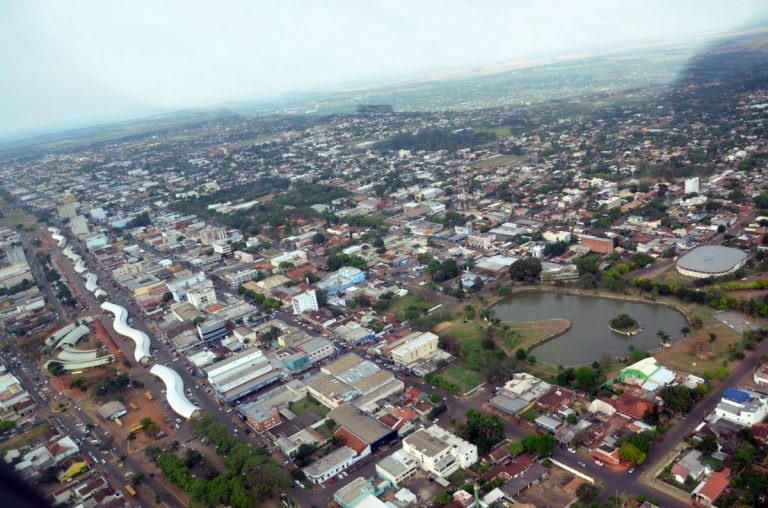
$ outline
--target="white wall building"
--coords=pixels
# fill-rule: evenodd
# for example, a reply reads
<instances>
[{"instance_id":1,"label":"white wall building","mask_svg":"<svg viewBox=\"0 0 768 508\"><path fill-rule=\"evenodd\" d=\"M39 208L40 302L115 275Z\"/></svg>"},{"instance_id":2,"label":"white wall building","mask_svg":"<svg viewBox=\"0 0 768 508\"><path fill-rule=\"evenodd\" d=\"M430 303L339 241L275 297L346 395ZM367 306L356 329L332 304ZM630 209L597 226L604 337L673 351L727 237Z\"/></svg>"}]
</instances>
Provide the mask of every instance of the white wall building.
<instances>
[{"instance_id":1,"label":"white wall building","mask_svg":"<svg viewBox=\"0 0 768 508\"><path fill-rule=\"evenodd\" d=\"M466 441L436 425L424 429L420 429L403 439L403 450L416 459L422 469L445 478L461 468L466 468L478 461L477 446Z\"/></svg>"},{"instance_id":2,"label":"white wall building","mask_svg":"<svg viewBox=\"0 0 768 508\"><path fill-rule=\"evenodd\" d=\"M293 312L296 316L307 311L318 311L319 307L315 290L311 289L295 295L291 298Z\"/></svg>"},{"instance_id":3,"label":"white wall building","mask_svg":"<svg viewBox=\"0 0 768 508\"><path fill-rule=\"evenodd\" d=\"M768 414L768 395L744 389L727 388L720 402L715 409L715 414L721 418L745 427L751 427L765 419Z\"/></svg>"},{"instance_id":4,"label":"white wall building","mask_svg":"<svg viewBox=\"0 0 768 508\"><path fill-rule=\"evenodd\" d=\"M217 299L215 291L212 286L204 286L195 288L187 293L187 298L190 304L192 304L198 310L206 308L217 303Z\"/></svg>"},{"instance_id":5,"label":"white wall building","mask_svg":"<svg viewBox=\"0 0 768 508\"><path fill-rule=\"evenodd\" d=\"M700 181L699 177L693 177L685 180L684 185L684 190L685 194L696 193L700 193Z\"/></svg>"}]
</instances>

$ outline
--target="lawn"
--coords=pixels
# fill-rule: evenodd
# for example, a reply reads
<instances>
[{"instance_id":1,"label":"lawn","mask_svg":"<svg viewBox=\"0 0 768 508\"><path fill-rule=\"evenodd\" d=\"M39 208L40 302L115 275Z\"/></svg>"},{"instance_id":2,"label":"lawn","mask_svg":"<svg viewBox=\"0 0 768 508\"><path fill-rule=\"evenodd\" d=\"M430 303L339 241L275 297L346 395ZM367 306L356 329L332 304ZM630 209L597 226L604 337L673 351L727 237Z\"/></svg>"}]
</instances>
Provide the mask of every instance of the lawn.
<instances>
[{"instance_id":1,"label":"lawn","mask_svg":"<svg viewBox=\"0 0 768 508\"><path fill-rule=\"evenodd\" d=\"M541 410L536 407L532 407L532 408L525 412L522 416L526 421L533 422L540 416L542 415L542 414Z\"/></svg>"},{"instance_id":2,"label":"lawn","mask_svg":"<svg viewBox=\"0 0 768 508\"><path fill-rule=\"evenodd\" d=\"M451 337L460 341L476 338L484 336L484 328L478 322L471 320L464 322L460 319L452 321L447 321L439 324L435 329L435 331L438 335Z\"/></svg>"},{"instance_id":3,"label":"lawn","mask_svg":"<svg viewBox=\"0 0 768 508\"><path fill-rule=\"evenodd\" d=\"M466 393L483 383L483 379L480 374L455 363L454 363L437 372L436 374L448 382L460 387L461 393Z\"/></svg>"},{"instance_id":4,"label":"lawn","mask_svg":"<svg viewBox=\"0 0 768 508\"><path fill-rule=\"evenodd\" d=\"M428 310L437 305L437 303L433 301L424 299L412 294L410 294L394 300L388 311L393 312L401 322L414 318L414 316L409 316L409 314L415 311L419 314L425 314Z\"/></svg>"},{"instance_id":5,"label":"lawn","mask_svg":"<svg viewBox=\"0 0 768 508\"><path fill-rule=\"evenodd\" d=\"M526 350L552 335L560 333L565 330L570 326L570 321L565 319L551 319L532 322L520 323L505 323L511 333L506 333L502 332L504 349L508 354L512 354L516 349L521 348Z\"/></svg>"},{"instance_id":6,"label":"lawn","mask_svg":"<svg viewBox=\"0 0 768 508\"><path fill-rule=\"evenodd\" d=\"M50 430L50 425L46 423L35 427L19 435L4 443L0 448L0 454L4 455L6 451L13 449L19 449L33 443L39 439Z\"/></svg>"},{"instance_id":7,"label":"lawn","mask_svg":"<svg viewBox=\"0 0 768 508\"><path fill-rule=\"evenodd\" d=\"M465 480L471 476L463 469L459 469L449 476L447 479L454 487L460 488L465 485Z\"/></svg>"},{"instance_id":8,"label":"lawn","mask_svg":"<svg viewBox=\"0 0 768 508\"><path fill-rule=\"evenodd\" d=\"M504 138L512 136L512 132L510 126L500 126L496 127L488 127L476 128L473 130L480 132L486 132L494 134L500 138Z\"/></svg>"},{"instance_id":9,"label":"lawn","mask_svg":"<svg viewBox=\"0 0 768 508\"><path fill-rule=\"evenodd\" d=\"M325 417L330 410L318 402L307 397L304 398L290 404L290 409L297 417L309 412L313 412L320 417Z\"/></svg>"}]
</instances>

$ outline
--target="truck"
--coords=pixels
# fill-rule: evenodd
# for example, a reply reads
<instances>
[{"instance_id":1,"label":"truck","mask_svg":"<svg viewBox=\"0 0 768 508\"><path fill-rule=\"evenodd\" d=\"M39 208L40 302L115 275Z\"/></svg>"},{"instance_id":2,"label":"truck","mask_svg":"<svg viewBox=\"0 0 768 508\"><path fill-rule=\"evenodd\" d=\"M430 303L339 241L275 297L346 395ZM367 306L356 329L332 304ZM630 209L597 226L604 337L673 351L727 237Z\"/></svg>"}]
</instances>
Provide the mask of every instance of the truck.
<instances>
[{"instance_id":1,"label":"truck","mask_svg":"<svg viewBox=\"0 0 768 508\"><path fill-rule=\"evenodd\" d=\"M139 408L135 403L131 402L130 401L129 406L130 408L134 410L138 410Z\"/></svg>"},{"instance_id":2,"label":"truck","mask_svg":"<svg viewBox=\"0 0 768 508\"><path fill-rule=\"evenodd\" d=\"M154 398L151 392L149 391L145 391L145 397L150 401L154 400Z\"/></svg>"},{"instance_id":3,"label":"truck","mask_svg":"<svg viewBox=\"0 0 768 508\"><path fill-rule=\"evenodd\" d=\"M120 418L117 417L113 419L114 423L120 428L122 428L124 425Z\"/></svg>"},{"instance_id":4,"label":"truck","mask_svg":"<svg viewBox=\"0 0 768 508\"><path fill-rule=\"evenodd\" d=\"M125 488L126 492L132 497L136 497L137 496L137 492L135 490L131 485L127 484L126 483Z\"/></svg>"}]
</instances>

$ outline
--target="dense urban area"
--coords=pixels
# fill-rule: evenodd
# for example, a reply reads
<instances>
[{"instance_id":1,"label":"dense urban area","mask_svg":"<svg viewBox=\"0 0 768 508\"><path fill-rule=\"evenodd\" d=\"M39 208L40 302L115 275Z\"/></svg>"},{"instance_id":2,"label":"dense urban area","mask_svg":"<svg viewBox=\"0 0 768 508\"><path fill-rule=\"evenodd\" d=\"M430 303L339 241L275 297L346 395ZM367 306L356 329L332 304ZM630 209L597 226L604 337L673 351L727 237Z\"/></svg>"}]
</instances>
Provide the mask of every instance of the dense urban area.
<instances>
[{"instance_id":1,"label":"dense urban area","mask_svg":"<svg viewBox=\"0 0 768 508\"><path fill-rule=\"evenodd\" d=\"M573 82L568 96L480 108L404 109L382 102L357 105L356 112L250 115L229 111L172 116L139 126L107 129L94 141L50 140L2 152L0 199L0 322L4 330L0 366L0 447L5 464L56 507L179 506L393 508L414 506L469 507L596 507L768 506L768 282L768 61L763 33L717 44L691 61L675 82L628 87L624 80L598 91Z\"/></svg>"}]
</instances>

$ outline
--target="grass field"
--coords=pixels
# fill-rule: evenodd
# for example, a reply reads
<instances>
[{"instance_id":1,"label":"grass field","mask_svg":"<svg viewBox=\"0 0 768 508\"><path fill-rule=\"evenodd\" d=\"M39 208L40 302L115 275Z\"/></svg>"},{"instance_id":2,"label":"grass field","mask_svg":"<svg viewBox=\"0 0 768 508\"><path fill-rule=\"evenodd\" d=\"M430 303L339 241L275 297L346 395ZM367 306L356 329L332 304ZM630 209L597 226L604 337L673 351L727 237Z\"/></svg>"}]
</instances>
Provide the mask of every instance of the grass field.
<instances>
[{"instance_id":1,"label":"grass field","mask_svg":"<svg viewBox=\"0 0 768 508\"><path fill-rule=\"evenodd\" d=\"M433 301L424 299L412 294L405 295L407 296L396 299L389 308L389 311L393 312L401 322L409 319L406 315L406 309L417 309L420 313L424 313L431 308L437 305L437 303Z\"/></svg>"},{"instance_id":2,"label":"grass field","mask_svg":"<svg viewBox=\"0 0 768 508\"><path fill-rule=\"evenodd\" d=\"M512 134L511 128L508 126L500 126L496 127L490 127L476 128L473 130L480 132L486 132L494 134L500 138L510 137Z\"/></svg>"},{"instance_id":3,"label":"grass field","mask_svg":"<svg viewBox=\"0 0 768 508\"><path fill-rule=\"evenodd\" d=\"M478 373L455 363L454 363L438 371L436 374L447 381L460 387L461 393L465 393L479 386L483 381L482 376Z\"/></svg>"},{"instance_id":4,"label":"grass field","mask_svg":"<svg viewBox=\"0 0 768 508\"><path fill-rule=\"evenodd\" d=\"M3 222L10 227L14 229L19 223L26 228L38 229L38 224L37 219L32 215L27 214L20 209L12 207L0 196L0 211L3 215Z\"/></svg>"},{"instance_id":5,"label":"grass field","mask_svg":"<svg viewBox=\"0 0 768 508\"><path fill-rule=\"evenodd\" d=\"M460 319L442 323L436 328L436 331L439 335L448 336L460 341L484 336L484 329L480 324L475 321L471 320L465 323Z\"/></svg>"},{"instance_id":6,"label":"grass field","mask_svg":"<svg viewBox=\"0 0 768 508\"><path fill-rule=\"evenodd\" d=\"M19 449L32 443L38 440L50 430L50 425L46 423L33 428L3 443L0 447L0 454L4 455L6 451L13 449Z\"/></svg>"},{"instance_id":7,"label":"grass field","mask_svg":"<svg viewBox=\"0 0 768 508\"><path fill-rule=\"evenodd\" d=\"M291 404L289 409L298 416L300 416L308 412L312 412L321 417L325 417L329 410L329 409L318 402L306 397Z\"/></svg>"},{"instance_id":8,"label":"grass field","mask_svg":"<svg viewBox=\"0 0 768 508\"><path fill-rule=\"evenodd\" d=\"M511 355L518 347L526 350L543 340L555 334L560 333L565 330L570 326L570 321L565 319L552 319L526 323L507 323L511 332L513 332L513 337L504 337L503 343L505 351Z\"/></svg>"},{"instance_id":9,"label":"grass field","mask_svg":"<svg viewBox=\"0 0 768 508\"><path fill-rule=\"evenodd\" d=\"M512 164L521 160L521 157L508 155L502 155L486 159L477 161L470 164L471 167L479 169L488 169L495 168L507 165Z\"/></svg>"}]
</instances>

